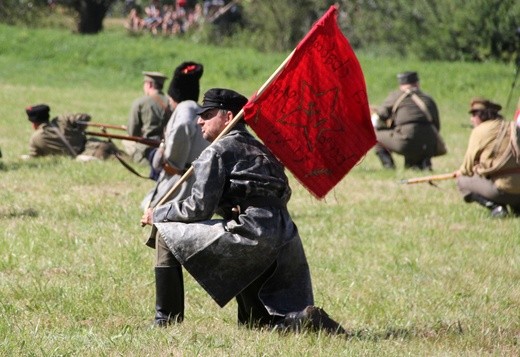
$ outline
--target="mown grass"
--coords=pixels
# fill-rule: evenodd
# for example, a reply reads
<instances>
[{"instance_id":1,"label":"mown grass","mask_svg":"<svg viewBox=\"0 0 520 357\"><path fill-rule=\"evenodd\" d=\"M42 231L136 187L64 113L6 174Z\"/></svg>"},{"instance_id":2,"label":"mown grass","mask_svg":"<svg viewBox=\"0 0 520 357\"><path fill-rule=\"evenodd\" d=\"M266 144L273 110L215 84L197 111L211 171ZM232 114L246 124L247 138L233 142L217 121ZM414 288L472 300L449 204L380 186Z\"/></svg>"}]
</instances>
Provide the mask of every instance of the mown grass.
<instances>
[{"instance_id":1,"label":"mown grass","mask_svg":"<svg viewBox=\"0 0 520 357\"><path fill-rule=\"evenodd\" d=\"M186 323L166 329L149 329L154 309L153 251L142 245L148 231L139 227L139 202L153 184L131 175L115 161L79 163L66 158L48 158L32 161L20 161L32 130L23 110L28 104L49 103L52 115L68 112L89 112L95 121L124 125L131 101L141 94L141 70L159 70L169 74L181 60L196 60L205 64L202 91L217 86L234 88L249 96L256 91L285 58L286 54L265 54L242 48L224 48L199 45L186 40L127 36L123 30L82 37L63 30L35 30L0 25L0 147L3 153L0 170L0 355L56 356L233 355L255 356L404 355L441 356L516 355L520 353L519 279L520 253L520 223L518 219L491 220L483 209L462 202L452 181L439 182L437 187L426 185L401 186L398 180L424 174L402 169L402 159L396 157L399 167L395 172L382 171L374 153L369 153L323 201L317 201L291 177L294 194L289 206L302 236L312 271L316 303L357 334L351 339L309 334L283 336L269 331L250 331L237 327L234 302L220 310L190 276L186 276ZM459 166L469 136L467 108L470 97L483 94L505 104L514 74L514 67L493 63L482 64L423 62L358 54L366 77L370 101L378 104L395 85L395 73L408 69L419 70L424 90L437 98L442 117L442 131L450 151L446 156L433 159L435 173L451 172ZM511 118L513 104L503 112Z\"/></svg>"}]
</instances>

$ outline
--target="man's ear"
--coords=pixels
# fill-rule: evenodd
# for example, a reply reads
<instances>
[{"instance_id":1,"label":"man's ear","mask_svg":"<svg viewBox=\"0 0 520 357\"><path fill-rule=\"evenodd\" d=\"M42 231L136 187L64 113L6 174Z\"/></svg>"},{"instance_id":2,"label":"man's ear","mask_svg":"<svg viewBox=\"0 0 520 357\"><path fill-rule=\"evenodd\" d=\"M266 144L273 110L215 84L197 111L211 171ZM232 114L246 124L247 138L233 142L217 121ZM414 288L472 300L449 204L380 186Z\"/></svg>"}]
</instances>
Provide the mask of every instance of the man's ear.
<instances>
[{"instance_id":1,"label":"man's ear","mask_svg":"<svg viewBox=\"0 0 520 357\"><path fill-rule=\"evenodd\" d=\"M225 124L227 125L233 120L234 116L232 112L231 111L227 111L226 114L226 119Z\"/></svg>"}]
</instances>

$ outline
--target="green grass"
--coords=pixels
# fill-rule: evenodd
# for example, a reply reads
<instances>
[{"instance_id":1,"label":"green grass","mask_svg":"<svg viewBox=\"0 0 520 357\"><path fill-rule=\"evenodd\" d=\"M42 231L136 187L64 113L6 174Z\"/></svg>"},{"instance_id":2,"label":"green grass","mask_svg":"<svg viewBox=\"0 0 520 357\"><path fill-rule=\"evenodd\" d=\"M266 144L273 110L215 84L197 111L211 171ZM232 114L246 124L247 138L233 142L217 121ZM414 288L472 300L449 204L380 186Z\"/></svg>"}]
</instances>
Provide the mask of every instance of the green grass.
<instances>
[{"instance_id":1,"label":"green grass","mask_svg":"<svg viewBox=\"0 0 520 357\"><path fill-rule=\"evenodd\" d=\"M394 172L384 171L371 151L323 201L317 201L291 177L294 194L289 206L302 236L313 275L316 303L357 334L353 340L310 334L284 336L266 331L250 331L236 327L236 304L220 309L190 276L186 276L186 323L166 329L149 329L154 311L153 251L143 245L149 229L141 229L139 203L153 183L134 177L115 161L81 163L65 158L47 158L31 161L20 160L32 131L23 109L28 105L43 102L49 104L53 115L68 112L89 112L95 121L124 125L131 101L141 94L141 70L159 70L169 74L181 60L196 60L205 64L202 91L217 86L234 88L249 96L256 91L285 58L285 54L261 54L249 49L211 47L176 39L128 36L122 31L111 30L96 36L77 36L67 31L0 26L0 145L3 155L0 165L0 356L143 356L190 355L393 356L464 356L487 355L514 356L520 354L520 219L491 220L482 208L462 203L453 181L441 181L436 188L427 184L403 186L398 181L423 174L402 169L402 158L396 157L399 168ZM505 104L514 74L513 67L494 63L475 64L430 62L375 57L362 53L358 55L365 73L370 101L377 105L396 84L395 73L409 69L419 70L424 90L437 98L442 118L442 131L449 149L448 155L432 160L436 174L453 171L460 163L469 136L467 108L471 96L483 95ZM512 105L503 112L510 118L520 91L516 87Z\"/></svg>"}]
</instances>

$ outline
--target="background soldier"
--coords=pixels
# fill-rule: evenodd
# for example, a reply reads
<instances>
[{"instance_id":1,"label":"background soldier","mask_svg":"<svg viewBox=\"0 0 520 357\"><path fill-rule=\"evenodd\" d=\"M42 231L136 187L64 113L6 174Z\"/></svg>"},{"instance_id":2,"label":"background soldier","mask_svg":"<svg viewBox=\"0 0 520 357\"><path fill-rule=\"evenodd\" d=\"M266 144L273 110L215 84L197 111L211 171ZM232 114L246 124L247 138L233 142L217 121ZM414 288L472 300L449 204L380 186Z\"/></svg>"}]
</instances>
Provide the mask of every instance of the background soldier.
<instances>
[{"instance_id":1,"label":"background soldier","mask_svg":"<svg viewBox=\"0 0 520 357\"><path fill-rule=\"evenodd\" d=\"M346 333L341 326L333 320L321 309L313 306L313 294L309 268L297 228L290 216L287 205L291 192L283 166L265 146L248 133L243 122L239 123L219 140L214 141L247 102L245 97L231 90L215 88L206 92L198 121L205 139L212 143L193 164L195 179L190 195L183 201L172 202L145 213L140 222L144 224L154 224L158 231L156 248L171 271L170 277L157 282L159 288L164 290L164 295L176 295L177 299L166 299L157 301L156 324L160 326L182 320L184 313L181 265L185 267L220 306L224 306L234 297L238 304L238 322L249 327L276 327L281 329L322 328L330 332ZM223 219L211 219L216 212Z\"/></svg>"},{"instance_id":2,"label":"background soldier","mask_svg":"<svg viewBox=\"0 0 520 357\"><path fill-rule=\"evenodd\" d=\"M520 215L520 165L517 161L519 157L518 138L518 131L514 122L506 122L498 112L503 108L499 105L483 98L476 98L471 101L470 108L471 122L474 128L471 133L466 153L462 165L456 173L457 179L457 184L465 202L476 202L489 209L492 216L498 218L505 217L508 213L506 205L510 205L514 215Z\"/></svg>"},{"instance_id":3,"label":"background soldier","mask_svg":"<svg viewBox=\"0 0 520 357\"><path fill-rule=\"evenodd\" d=\"M199 96L199 81L203 73L203 65L193 62L184 62L174 70L173 77L168 90L171 105L174 111L166 127L164 146L158 149L154 156L154 169L161 172L155 188L145 198L142 204L143 208L154 207L179 180L186 170L191 164L209 144L203 137L201 130L197 123L198 112L201 108L197 103ZM176 311L177 319L181 321L184 317L184 295L181 268L176 263L173 267L168 256L159 247L156 251L155 275L156 287L156 313L155 320L158 325L164 324L169 319L168 315L172 314ZM195 176L188 178L168 201L179 201L189 195ZM146 245L155 248L156 243L155 236L156 230L152 228L152 234ZM177 306L173 311L166 306Z\"/></svg>"},{"instance_id":4,"label":"background soldier","mask_svg":"<svg viewBox=\"0 0 520 357\"><path fill-rule=\"evenodd\" d=\"M376 153L384 167L394 169L395 164L391 154L393 152L403 155L405 159L405 168L411 168L423 170L432 170L431 157L446 154L446 149L439 134L440 124L438 109L434 100L419 89L419 78L417 72L405 72L397 75L399 85L399 89L390 93L381 106L373 110L372 119L376 132L378 142L375 147Z\"/></svg>"},{"instance_id":5,"label":"background soldier","mask_svg":"<svg viewBox=\"0 0 520 357\"><path fill-rule=\"evenodd\" d=\"M167 122L171 114L168 98L162 91L164 82L167 78L165 75L159 72L143 72L144 77L143 86L144 96L137 99L133 102L131 109L127 126L128 135L149 139L160 140L163 138L163 132ZM151 162L155 148L139 143L132 141L122 140L126 153L136 162L141 163Z\"/></svg>"},{"instance_id":6,"label":"background soldier","mask_svg":"<svg viewBox=\"0 0 520 357\"><path fill-rule=\"evenodd\" d=\"M75 157L83 151L87 140L84 131L84 127L76 123L78 121L88 121L91 119L90 115L81 113L75 114L62 115L55 118L50 121L49 118L50 107L45 104L31 106L26 108L27 117L32 123L34 131L29 141L29 156L24 156L24 158L50 155L67 155Z\"/></svg>"},{"instance_id":7,"label":"background soldier","mask_svg":"<svg viewBox=\"0 0 520 357\"><path fill-rule=\"evenodd\" d=\"M149 193L142 202L142 208L154 207L191 165L191 164L209 144L202 136L202 132L197 124L197 111L201 108L197 103L200 92L199 82L203 72L203 65L193 62L184 62L174 70L172 80L168 89L168 94L170 101L170 106L174 111L166 126L163 145L155 152L152 164L154 171L160 173L156 188ZM175 199L182 199L189 194L191 186L191 180L187 180L175 194Z\"/></svg>"}]
</instances>

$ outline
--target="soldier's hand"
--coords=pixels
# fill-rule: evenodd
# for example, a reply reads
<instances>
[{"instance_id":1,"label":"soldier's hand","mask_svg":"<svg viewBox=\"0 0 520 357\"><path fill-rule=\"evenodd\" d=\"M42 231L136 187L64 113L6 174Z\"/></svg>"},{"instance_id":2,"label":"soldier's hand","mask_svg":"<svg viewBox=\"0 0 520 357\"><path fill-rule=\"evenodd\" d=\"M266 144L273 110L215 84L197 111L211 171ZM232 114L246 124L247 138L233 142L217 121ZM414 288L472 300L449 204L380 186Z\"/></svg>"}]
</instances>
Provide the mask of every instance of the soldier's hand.
<instances>
[{"instance_id":1,"label":"soldier's hand","mask_svg":"<svg viewBox=\"0 0 520 357\"><path fill-rule=\"evenodd\" d=\"M152 225L153 225L153 208L148 208L144 213L141 219L141 226Z\"/></svg>"}]
</instances>

